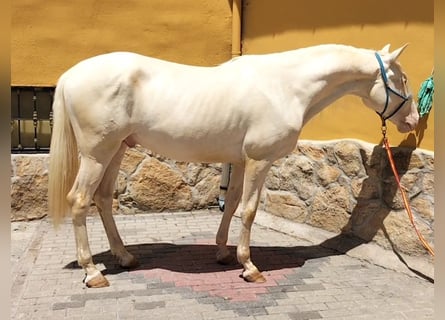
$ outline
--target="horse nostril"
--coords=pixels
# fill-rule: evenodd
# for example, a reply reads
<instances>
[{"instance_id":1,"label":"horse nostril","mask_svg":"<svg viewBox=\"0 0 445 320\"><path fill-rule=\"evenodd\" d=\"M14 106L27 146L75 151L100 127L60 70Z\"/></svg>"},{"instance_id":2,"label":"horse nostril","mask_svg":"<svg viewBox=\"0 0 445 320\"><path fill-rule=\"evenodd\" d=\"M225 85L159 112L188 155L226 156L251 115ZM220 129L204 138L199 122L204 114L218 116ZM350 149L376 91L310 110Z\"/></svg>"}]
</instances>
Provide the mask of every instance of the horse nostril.
<instances>
[{"instance_id":1,"label":"horse nostril","mask_svg":"<svg viewBox=\"0 0 445 320\"><path fill-rule=\"evenodd\" d=\"M409 127L411 131L416 129L417 125L418 125L418 121L410 121L412 122L407 122L408 126Z\"/></svg>"}]
</instances>

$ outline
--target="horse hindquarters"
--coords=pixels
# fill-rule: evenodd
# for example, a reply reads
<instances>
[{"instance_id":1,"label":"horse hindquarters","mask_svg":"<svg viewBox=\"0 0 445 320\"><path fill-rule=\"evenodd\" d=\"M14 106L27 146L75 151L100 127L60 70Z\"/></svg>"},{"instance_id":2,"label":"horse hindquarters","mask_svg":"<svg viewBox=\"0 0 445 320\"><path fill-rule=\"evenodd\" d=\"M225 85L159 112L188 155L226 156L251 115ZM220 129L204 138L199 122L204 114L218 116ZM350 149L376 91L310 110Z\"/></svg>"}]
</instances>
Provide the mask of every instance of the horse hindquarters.
<instances>
[{"instance_id":1,"label":"horse hindquarters","mask_svg":"<svg viewBox=\"0 0 445 320\"><path fill-rule=\"evenodd\" d=\"M112 249L119 257L121 264L126 265L133 265L133 259L123 247L122 243L115 227L114 221L111 215L111 197L108 197L110 181L106 180L102 183L102 179L110 163L121 147L122 142L116 134L108 133L100 139L95 136L87 136L95 132L83 129L85 125L82 121L90 121L88 112L81 114L79 110L86 110L77 108L77 113L71 111L76 109L75 103L67 108L64 97L64 91L68 90L64 85L63 77L59 82L54 104L54 128L51 147L49 194L50 211L55 224L59 223L66 213L71 213L76 243L78 264L84 269L86 274L85 283L90 287L100 287L107 286L108 282L94 265L88 241L88 236L86 226L86 215L98 187L102 185L97 198L102 209L101 214L107 234L110 238ZM79 165L77 148L78 142L80 153L80 165ZM117 169L113 167L110 171L115 171L117 176ZM76 137L81 137L82 141L76 141ZM76 96L80 96L79 92L75 92ZM75 96L71 91L69 96ZM114 181L114 177L108 180ZM72 98L70 103L74 103ZM123 152L118 157L122 156Z\"/></svg>"},{"instance_id":2,"label":"horse hindquarters","mask_svg":"<svg viewBox=\"0 0 445 320\"><path fill-rule=\"evenodd\" d=\"M52 135L50 150L50 157L48 191L48 196L49 212L55 226L59 224L67 214L71 214L73 220L77 249L77 258L79 263L85 270L88 277L98 279L92 284L102 286L109 285L105 278L95 277L100 274L93 264L89 247L86 229L86 211L89 205L91 197L90 191L83 187L83 192L78 192L82 186L90 173L87 167L98 168L93 164L89 164L82 160L79 170L79 165L77 143L72 126L67 112L64 95L64 77L62 76L57 85L53 106L54 118L54 125ZM80 178L80 176L84 178L83 184Z\"/></svg>"}]
</instances>

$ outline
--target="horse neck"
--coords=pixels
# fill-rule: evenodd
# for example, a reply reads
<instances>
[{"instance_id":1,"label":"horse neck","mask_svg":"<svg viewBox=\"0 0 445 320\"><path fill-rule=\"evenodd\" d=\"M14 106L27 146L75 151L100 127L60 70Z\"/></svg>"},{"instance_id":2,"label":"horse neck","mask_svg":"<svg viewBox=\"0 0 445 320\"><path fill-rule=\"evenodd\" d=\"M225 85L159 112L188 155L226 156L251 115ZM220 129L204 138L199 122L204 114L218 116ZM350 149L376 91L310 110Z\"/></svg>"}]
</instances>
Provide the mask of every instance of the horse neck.
<instances>
[{"instance_id":1,"label":"horse neck","mask_svg":"<svg viewBox=\"0 0 445 320\"><path fill-rule=\"evenodd\" d=\"M327 46L320 46L319 50L307 51L308 59L301 59L300 56L295 76L296 89L299 94L303 96L301 103L307 107L304 114L303 123L305 123L316 114L336 100L346 95L350 94L362 97L367 96L372 85L375 79L378 66L372 51L344 46L331 45ZM307 74L307 81L301 81L301 74Z\"/></svg>"}]
</instances>

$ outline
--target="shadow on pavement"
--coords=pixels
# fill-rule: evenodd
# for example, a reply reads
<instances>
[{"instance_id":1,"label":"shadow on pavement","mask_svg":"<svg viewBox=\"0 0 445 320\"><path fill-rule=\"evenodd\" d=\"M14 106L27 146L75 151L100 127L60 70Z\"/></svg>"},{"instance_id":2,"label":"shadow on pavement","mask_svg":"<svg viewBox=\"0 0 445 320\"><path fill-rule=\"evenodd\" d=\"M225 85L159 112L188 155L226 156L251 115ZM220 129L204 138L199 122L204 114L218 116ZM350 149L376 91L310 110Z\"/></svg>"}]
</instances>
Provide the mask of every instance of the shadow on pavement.
<instances>
[{"instance_id":1,"label":"shadow on pavement","mask_svg":"<svg viewBox=\"0 0 445 320\"><path fill-rule=\"evenodd\" d=\"M138 259L140 265L133 270L146 270L158 268L176 272L191 273L200 273L223 272L229 270L241 269L241 265L234 258L231 264L224 265L217 263L215 256L217 249L216 245L204 244L184 244L156 243L154 244L146 244L130 245L126 246L127 250L131 253ZM307 260L332 256L344 254L341 252L327 248L320 245L308 246L282 247L274 246L254 246L251 246L251 256L253 261L261 271L266 271L277 270L287 268L295 268L303 266ZM118 274L126 270L118 265L117 261L109 250L92 256L95 263L103 263L107 269L102 272L105 274ZM79 267L76 261L72 261L63 268L74 269ZM228 246L234 257L236 254L236 246Z\"/></svg>"}]
</instances>

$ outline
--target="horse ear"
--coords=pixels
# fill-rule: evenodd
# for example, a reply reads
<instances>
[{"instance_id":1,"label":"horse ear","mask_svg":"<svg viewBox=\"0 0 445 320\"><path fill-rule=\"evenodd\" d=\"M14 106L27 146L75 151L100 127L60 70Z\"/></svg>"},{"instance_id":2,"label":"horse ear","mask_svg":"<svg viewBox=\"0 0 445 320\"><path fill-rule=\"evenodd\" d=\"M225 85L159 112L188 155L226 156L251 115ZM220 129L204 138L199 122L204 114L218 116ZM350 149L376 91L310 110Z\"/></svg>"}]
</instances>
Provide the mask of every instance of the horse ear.
<instances>
[{"instance_id":1,"label":"horse ear","mask_svg":"<svg viewBox=\"0 0 445 320\"><path fill-rule=\"evenodd\" d=\"M392 62L397 60L400 55L408 45L408 43L407 43L401 47L397 49L392 52L391 53L388 60Z\"/></svg>"},{"instance_id":2,"label":"horse ear","mask_svg":"<svg viewBox=\"0 0 445 320\"><path fill-rule=\"evenodd\" d=\"M380 51L380 53L385 54L389 53L390 44L386 44Z\"/></svg>"}]
</instances>

